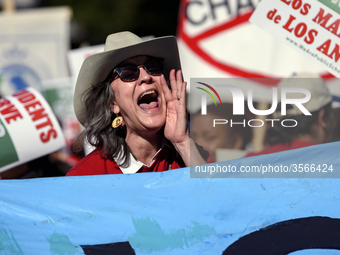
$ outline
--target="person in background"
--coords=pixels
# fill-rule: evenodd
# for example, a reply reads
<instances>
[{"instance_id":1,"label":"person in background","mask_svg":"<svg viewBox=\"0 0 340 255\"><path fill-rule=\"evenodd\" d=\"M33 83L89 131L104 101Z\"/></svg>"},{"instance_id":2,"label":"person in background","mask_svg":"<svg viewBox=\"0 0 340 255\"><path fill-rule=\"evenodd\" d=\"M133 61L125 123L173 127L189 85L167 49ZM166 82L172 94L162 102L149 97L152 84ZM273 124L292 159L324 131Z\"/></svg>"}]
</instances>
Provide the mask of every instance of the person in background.
<instances>
[{"instance_id":1,"label":"person in background","mask_svg":"<svg viewBox=\"0 0 340 255\"><path fill-rule=\"evenodd\" d=\"M333 111L335 122L333 131L331 139L332 142L340 141L340 107L336 107L338 108L334 108Z\"/></svg>"},{"instance_id":2,"label":"person in background","mask_svg":"<svg viewBox=\"0 0 340 255\"><path fill-rule=\"evenodd\" d=\"M290 88L294 87L307 89L311 94L311 99L302 105L313 115L306 115L294 104L287 104L287 114L281 117L281 105L279 101L276 111L273 115L273 119L280 119L280 121L274 121L274 127L267 128L266 137L266 143L269 145L260 152L252 152L247 154L246 157L272 153L293 149L329 142L331 141L331 135L334 128L334 116L332 108L332 96L322 78L317 75L310 73L300 73L284 79L278 84L278 91L280 92L281 88ZM281 124L282 119L291 119L296 121L297 125L294 127L286 127ZM287 98L292 99L304 98L304 95L300 93L287 93ZM291 120L289 126L294 124Z\"/></svg>"},{"instance_id":3,"label":"person in background","mask_svg":"<svg viewBox=\"0 0 340 255\"><path fill-rule=\"evenodd\" d=\"M189 136L186 108L186 84L183 80L176 38L172 36L157 38L145 41L131 32L121 32L107 36L104 52L89 56L83 63L77 80L74 97L74 107L77 118L85 128L75 142L75 148L82 150L84 139L96 149L79 162L66 174L67 176L105 174L128 174L140 172L158 172L193 165L198 165L213 161L208 153L198 146L194 142Z\"/></svg>"},{"instance_id":4,"label":"person in background","mask_svg":"<svg viewBox=\"0 0 340 255\"><path fill-rule=\"evenodd\" d=\"M250 145L252 138L252 132L251 128L247 123L250 118L250 112L245 115L247 116L233 115L232 111L234 106L230 103L223 103L223 105L217 107L213 104L207 106L207 114L202 116L200 111L196 112L191 118L190 127L191 135L195 142L200 145L206 150L207 150L214 160L215 161L230 160L231 154L236 155L232 158L243 157L246 153L246 148ZM223 157L219 160L216 153L218 149L228 149L226 152L229 158L225 160ZM218 124L214 128L212 124L215 119L221 119L229 121L225 124ZM231 118L234 123L241 123L245 122L245 125L237 124L231 126L230 122Z\"/></svg>"}]
</instances>

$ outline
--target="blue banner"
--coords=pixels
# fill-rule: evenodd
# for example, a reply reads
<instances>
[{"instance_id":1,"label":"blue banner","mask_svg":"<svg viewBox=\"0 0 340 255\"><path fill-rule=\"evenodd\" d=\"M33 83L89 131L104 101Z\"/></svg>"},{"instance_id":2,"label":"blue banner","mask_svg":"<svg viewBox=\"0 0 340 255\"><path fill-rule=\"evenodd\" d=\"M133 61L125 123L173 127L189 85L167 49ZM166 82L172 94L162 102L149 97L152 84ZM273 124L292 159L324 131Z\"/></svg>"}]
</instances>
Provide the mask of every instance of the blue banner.
<instances>
[{"instance_id":1,"label":"blue banner","mask_svg":"<svg viewBox=\"0 0 340 255\"><path fill-rule=\"evenodd\" d=\"M72 177L41 178L24 180L4 180L0 182L0 254L134 254L208 254L287 254L298 250L297 254L340 254L340 179L336 178L190 178L190 167L159 173L143 173L131 175L111 175ZM222 162L220 164L238 166L268 164L307 164L309 159L322 164L332 165L334 172L340 171L339 142L262 156Z\"/></svg>"}]
</instances>

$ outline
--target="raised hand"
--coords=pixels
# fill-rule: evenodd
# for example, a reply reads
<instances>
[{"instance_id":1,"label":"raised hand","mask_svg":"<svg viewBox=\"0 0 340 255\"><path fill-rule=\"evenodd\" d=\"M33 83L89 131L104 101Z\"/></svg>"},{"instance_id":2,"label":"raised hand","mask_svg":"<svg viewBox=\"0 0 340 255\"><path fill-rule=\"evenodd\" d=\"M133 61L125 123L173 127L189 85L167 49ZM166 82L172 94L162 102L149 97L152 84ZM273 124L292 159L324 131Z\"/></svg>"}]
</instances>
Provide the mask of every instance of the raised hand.
<instances>
[{"instance_id":1,"label":"raised hand","mask_svg":"<svg viewBox=\"0 0 340 255\"><path fill-rule=\"evenodd\" d=\"M174 69L170 71L169 79L170 77L171 91L170 91L165 80L164 76L162 76L161 81L162 88L164 93L167 104L167 112L166 121L164 129L164 134L167 139L174 144L177 150L177 145L189 140L189 135L187 115L186 108L186 82L183 82L182 78L182 74L181 70L177 70L177 74Z\"/></svg>"}]
</instances>

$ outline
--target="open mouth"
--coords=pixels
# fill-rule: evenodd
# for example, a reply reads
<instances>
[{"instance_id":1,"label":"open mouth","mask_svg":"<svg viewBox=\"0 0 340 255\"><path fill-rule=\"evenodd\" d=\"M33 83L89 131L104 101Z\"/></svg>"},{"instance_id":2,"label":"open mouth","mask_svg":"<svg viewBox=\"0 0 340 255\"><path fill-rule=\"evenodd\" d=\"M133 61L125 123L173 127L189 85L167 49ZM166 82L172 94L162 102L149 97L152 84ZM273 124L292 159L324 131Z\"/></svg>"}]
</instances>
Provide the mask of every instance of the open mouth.
<instances>
[{"instance_id":1,"label":"open mouth","mask_svg":"<svg viewBox=\"0 0 340 255\"><path fill-rule=\"evenodd\" d=\"M145 111L149 111L155 109L159 107L158 96L157 92L154 90L150 90L145 92L140 95L137 103L140 108Z\"/></svg>"}]
</instances>

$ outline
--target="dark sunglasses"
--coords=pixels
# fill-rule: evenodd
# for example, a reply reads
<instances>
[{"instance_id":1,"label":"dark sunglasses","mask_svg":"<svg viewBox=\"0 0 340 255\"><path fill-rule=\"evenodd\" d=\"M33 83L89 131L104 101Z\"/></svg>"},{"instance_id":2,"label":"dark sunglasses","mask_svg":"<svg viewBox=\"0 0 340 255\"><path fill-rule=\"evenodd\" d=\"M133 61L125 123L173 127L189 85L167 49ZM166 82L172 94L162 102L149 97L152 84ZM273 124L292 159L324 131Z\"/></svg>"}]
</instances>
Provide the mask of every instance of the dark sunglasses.
<instances>
[{"instance_id":1,"label":"dark sunglasses","mask_svg":"<svg viewBox=\"0 0 340 255\"><path fill-rule=\"evenodd\" d=\"M140 73L140 69L138 68L142 67L146 70L145 71L151 75L160 75L163 73L164 69L164 59L156 58L152 58L144 63L143 65L139 65L139 66L132 64L130 64L119 67L114 68L113 71L117 73L121 80L126 82L138 80Z\"/></svg>"}]
</instances>

